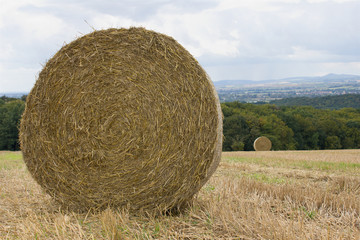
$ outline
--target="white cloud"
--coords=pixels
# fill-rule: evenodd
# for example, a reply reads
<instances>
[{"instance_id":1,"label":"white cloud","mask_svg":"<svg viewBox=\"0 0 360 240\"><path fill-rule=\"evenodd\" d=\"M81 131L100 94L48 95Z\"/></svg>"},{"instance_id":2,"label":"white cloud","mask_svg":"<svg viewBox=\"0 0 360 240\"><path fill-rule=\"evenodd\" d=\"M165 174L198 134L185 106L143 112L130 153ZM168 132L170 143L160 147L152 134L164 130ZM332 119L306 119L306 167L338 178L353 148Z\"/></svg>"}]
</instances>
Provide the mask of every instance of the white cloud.
<instances>
[{"instance_id":1,"label":"white cloud","mask_svg":"<svg viewBox=\"0 0 360 240\"><path fill-rule=\"evenodd\" d=\"M138 25L138 23L132 19L119 16L115 16L107 14L97 14L96 16L91 19L91 27L92 27L98 30L100 29L115 28L119 28L124 27L128 28L129 27Z\"/></svg>"},{"instance_id":2,"label":"white cloud","mask_svg":"<svg viewBox=\"0 0 360 240\"><path fill-rule=\"evenodd\" d=\"M19 12L19 9L25 6L29 5L29 1L25 0L19 0L15 1L7 0L0 0L0 7L1 5L0 12L0 27L2 27L6 24L9 23L9 20L13 20L15 19L14 15L18 12ZM41 1L39 0L32 0L31 3L31 5L35 6L39 6L41 5Z\"/></svg>"},{"instance_id":3,"label":"white cloud","mask_svg":"<svg viewBox=\"0 0 360 240\"><path fill-rule=\"evenodd\" d=\"M67 25L63 21L63 20L57 17L53 16L49 14L35 14L20 12L14 15L14 19L12 19L12 24L21 29L20 31L26 36L31 39L34 39L43 41L48 39L63 32L67 31Z\"/></svg>"},{"instance_id":4,"label":"white cloud","mask_svg":"<svg viewBox=\"0 0 360 240\"><path fill-rule=\"evenodd\" d=\"M121 0L117 1L85 0L73 1L69 0L57 1L29 0L0 0L0 67L0 88L13 85L15 89L20 85L30 87L24 81L33 84L35 76L44 62L48 59L66 42L70 42L78 36L92 31L92 27L96 29L103 29L111 27L119 27L142 26L172 36L194 55L204 66L214 80L239 78L258 79L284 77L298 75L309 75L313 73L343 71L347 73L360 73L360 67L356 59L360 59L360 49L358 45L360 38L360 5L359 1L343 0L194 0L159 0L139 1Z\"/></svg>"},{"instance_id":5,"label":"white cloud","mask_svg":"<svg viewBox=\"0 0 360 240\"><path fill-rule=\"evenodd\" d=\"M31 68L19 67L12 69L0 65L0 91L1 93L8 92L28 92L33 86L35 82L36 78L37 75L40 70L40 68Z\"/></svg>"},{"instance_id":6,"label":"white cloud","mask_svg":"<svg viewBox=\"0 0 360 240\"><path fill-rule=\"evenodd\" d=\"M301 46L294 46L292 47L292 51L291 53L281 57L281 58L285 60L313 62L317 62L330 61L337 58L337 56L335 55L330 54L326 52L317 50L310 50L305 48Z\"/></svg>"},{"instance_id":7,"label":"white cloud","mask_svg":"<svg viewBox=\"0 0 360 240\"><path fill-rule=\"evenodd\" d=\"M219 12L211 10L206 10L190 13L181 13L180 9L173 6L164 5L166 6L159 8L156 14L150 19L146 21L135 21L129 18L118 16L114 16L106 14L99 14L92 18L91 23L96 29L101 29L111 27L119 27L142 26L172 36L187 48L193 55L197 57L207 53L216 54L226 56L236 56L238 52L238 40L230 38L232 36L227 31L227 29L221 29L221 16L219 16Z\"/></svg>"},{"instance_id":8,"label":"white cloud","mask_svg":"<svg viewBox=\"0 0 360 240\"><path fill-rule=\"evenodd\" d=\"M4 61L10 57L15 53L15 50L11 44L5 41L0 38L0 61Z\"/></svg>"},{"instance_id":9,"label":"white cloud","mask_svg":"<svg viewBox=\"0 0 360 240\"><path fill-rule=\"evenodd\" d=\"M236 0L220 0L219 3L218 10L230 10L238 8L239 9L249 9L262 12L273 11L277 10L279 4L290 3L298 3L302 1L300 0L240 0L242 1Z\"/></svg>"},{"instance_id":10,"label":"white cloud","mask_svg":"<svg viewBox=\"0 0 360 240\"><path fill-rule=\"evenodd\" d=\"M351 2L355 2L359 0L307 0L307 2L312 3L324 3L329 2L342 3Z\"/></svg>"},{"instance_id":11,"label":"white cloud","mask_svg":"<svg viewBox=\"0 0 360 240\"><path fill-rule=\"evenodd\" d=\"M55 16L50 13L44 12L31 11L26 7L33 8L37 8L36 1L31 4L33 5L28 5L23 2L23 5L19 4L22 2L12 1L10 2L15 2L18 4L9 4L10 1L6 1L5 8L1 10L0 25L0 29L5 29L11 33L16 31L18 35L20 34L27 39L45 40L57 34L61 34L67 30L67 26L64 21L60 18Z\"/></svg>"},{"instance_id":12,"label":"white cloud","mask_svg":"<svg viewBox=\"0 0 360 240\"><path fill-rule=\"evenodd\" d=\"M206 10L197 13L177 15L176 13L165 14L165 12L159 14L156 22L152 23L153 26L161 29L166 33L172 36L187 48L197 57L207 53L210 54L214 54L222 56L236 56L238 53L238 47L239 41L230 35L230 29L226 28L223 21L219 15L219 12L211 10ZM175 29L174 26L178 26Z\"/></svg>"}]
</instances>

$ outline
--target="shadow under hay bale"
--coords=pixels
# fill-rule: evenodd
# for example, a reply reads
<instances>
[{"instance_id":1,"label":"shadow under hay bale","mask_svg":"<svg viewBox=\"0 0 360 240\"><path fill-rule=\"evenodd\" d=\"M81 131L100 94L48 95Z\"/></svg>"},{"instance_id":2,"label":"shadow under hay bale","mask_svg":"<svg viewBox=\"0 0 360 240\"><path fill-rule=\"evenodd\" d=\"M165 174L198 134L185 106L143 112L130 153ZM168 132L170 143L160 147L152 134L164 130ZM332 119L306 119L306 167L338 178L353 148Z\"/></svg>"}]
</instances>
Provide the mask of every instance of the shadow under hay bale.
<instances>
[{"instance_id":1,"label":"shadow under hay bale","mask_svg":"<svg viewBox=\"0 0 360 240\"><path fill-rule=\"evenodd\" d=\"M86 211L90 209L103 209L109 206L116 207L128 207L132 210L139 211L165 210L179 207L194 196L216 170L221 157L222 139L222 116L218 97L211 81L197 61L178 43L171 37L141 28L111 29L92 32L62 47L44 66L35 85L27 98L26 108L21 121L20 138L24 161L35 180L58 202L64 207L78 211Z\"/></svg>"},{"instance_id":2,"label":"shadow under hay bale","mask_svg":"<svg viewBox=\"0 0 360 240\"><path fill-rule=\"evenodd\" d=\"M254 147L255 151L270 151L272 146L271 140L264 136L261 137L258 137L254 142Z\"/></svg>"}]
</instances>

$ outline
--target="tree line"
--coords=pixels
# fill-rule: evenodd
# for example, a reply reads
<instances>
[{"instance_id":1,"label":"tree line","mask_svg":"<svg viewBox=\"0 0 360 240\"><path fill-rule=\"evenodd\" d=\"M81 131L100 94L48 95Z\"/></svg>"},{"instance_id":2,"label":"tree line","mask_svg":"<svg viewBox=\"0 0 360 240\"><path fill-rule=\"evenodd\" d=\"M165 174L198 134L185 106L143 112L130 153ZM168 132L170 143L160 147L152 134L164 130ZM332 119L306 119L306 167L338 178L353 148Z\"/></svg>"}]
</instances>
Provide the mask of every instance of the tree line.
<instances>
[{"instance_id":1,"label":"tree line","mask_svg":"<svg viewBox=\"0 0 360 240\"><path fill-rule=\"evenodd\" d=\"M25 106L25 102L26 96L24 96L20 99L10 98L3 96L0 99L0 150L19 150L19 145L18 136L19 132L18 129L20 122L21 116L24 110Z\"/></svg>"},{"instance_id":2,"label":"tree line","mask_svg":"<svg viewBox=\"0 0 360 240\"><path fill-rule=\"evenodd\" d=\"M224 136L223 151L253 151L253 141L260 136L267 136L272 142L272 150L307 150L330 149L349 149L360 148L360 109L350 108L344 108L337 110L326 110L316 109L310 106L278 106L271 104L257 105L248 103L232 102L221 103L224 119L223 132ZM19 150L18 133L21 116L24 110L26 95L20 99L10 98L4 96L0 98L0 150Z\"/></svg>"},{"instance_id":3,"label":"tree line","mask_svg":"<svg viewBox=\"0 0 360 240\"><path fill-rule=\"evenodd\" d=\"M360 94L345 94L341 95L330 96L314 97L301 97L285 98L277 100L270 101L270 104L274 104L278 106L312 106L318 109L341 109L347 107L360 108Z\"/></svg>"},{"instance_id":4,"label":"tree line","mask_svg":"<svg viewBox=\"0 0 360 240\"><path fill-rule=\"evenodd\" d=\"M319 109L309 106L278 106L270 104L258 105L236 102L221 103L224 116L224 138L223 151L253 150L253 143L256 138L260 136L267 136L272 142L272 150L308 150L331 149L353 149L360 148L360 109L350 108L343 108L339 110Z\"/></svg>"}]
</instances>

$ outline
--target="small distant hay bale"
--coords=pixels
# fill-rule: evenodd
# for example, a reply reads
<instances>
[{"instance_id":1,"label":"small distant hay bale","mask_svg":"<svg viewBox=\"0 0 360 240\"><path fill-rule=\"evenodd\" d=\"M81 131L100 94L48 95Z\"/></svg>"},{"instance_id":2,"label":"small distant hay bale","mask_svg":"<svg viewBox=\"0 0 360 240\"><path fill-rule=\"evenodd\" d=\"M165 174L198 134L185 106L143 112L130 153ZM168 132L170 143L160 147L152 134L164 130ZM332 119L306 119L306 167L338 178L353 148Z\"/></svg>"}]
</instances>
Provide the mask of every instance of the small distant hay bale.
<instances>
[{"instance_id":1,"label":"small distant hay bale","mask_svg":"<svg viewBox=\"0 0 360 240\"><path fill-rule=\"evenodd\" d=\"M260 136L262 137L258 137L254 142L254 149L257 151L269 151L271 149L272 145L271 140L264 136Z\"/></svg>"},{"instance_id":2,"label":"small distant hay bale","mask_svg":"<svg viewBox=\"0 0 360 240\"><path fill-rule=\"evenodd\" d=\"M64 46L46 63L27 99L26 108L21 121L20 132L21 147L25 163L35 180L61 205L71 210L84 211L109 207L127 207L131 210L166 210L180 206L193 197L216 170L221 157L222 137L222 116L218 97L211 81L206 73L195 59L178 43L171 37L141 28L111 29L92 32Z\"/></svg>"}]
</instances>

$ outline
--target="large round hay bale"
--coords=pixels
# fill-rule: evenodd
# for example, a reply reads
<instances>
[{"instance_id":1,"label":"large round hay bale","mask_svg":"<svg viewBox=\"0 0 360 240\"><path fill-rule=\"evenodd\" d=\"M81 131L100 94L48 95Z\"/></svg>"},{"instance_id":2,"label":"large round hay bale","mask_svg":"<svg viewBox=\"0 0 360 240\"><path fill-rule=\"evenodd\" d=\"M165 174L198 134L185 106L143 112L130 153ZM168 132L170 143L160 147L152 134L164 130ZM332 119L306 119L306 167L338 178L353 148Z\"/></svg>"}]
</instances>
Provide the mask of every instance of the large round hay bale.
<instances>
[{"instance_id":1,"label":"large round hay bale","mask_svg":"<svg viewBox=\"0 0 360 240\"><path fill-rule=\"evenodd\" d=\"M272 145L271 140L264 136L260 136L262 137L259 137L255 140L253 145L254 145L255 152L256 151L269 151L271 149Z\"/></svg>"},{"instance_id":2,"label":"large round hay bale","mask_svg":"<svg viewBox=\"0 0 360 240\"><path fill-rule=\"evenodd\" d=\"M64 46L46 63L27 99L25 111L22 118L20 132L21 147L25 163L35 180L57 201L65 207L74 210L102 209L109 206L118 207L126 206L133 210L165 210L180 206L191 198L204 184L214 172L220 160L222 141L222 116L218 97L211 81L197 61L178 43L171 37L141 28L111 29L92 32Z\"/></svg>"}]
</instances>

